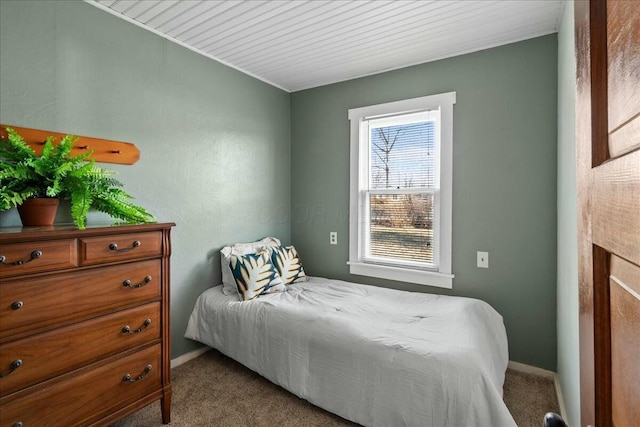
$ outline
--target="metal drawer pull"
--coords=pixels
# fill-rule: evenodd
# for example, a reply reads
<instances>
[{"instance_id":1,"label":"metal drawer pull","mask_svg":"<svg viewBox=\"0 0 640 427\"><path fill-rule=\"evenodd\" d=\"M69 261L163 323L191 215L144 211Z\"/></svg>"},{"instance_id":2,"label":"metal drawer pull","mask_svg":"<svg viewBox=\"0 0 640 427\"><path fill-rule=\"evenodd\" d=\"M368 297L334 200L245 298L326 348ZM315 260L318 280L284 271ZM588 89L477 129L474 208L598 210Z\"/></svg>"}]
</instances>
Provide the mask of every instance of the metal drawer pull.
<instances>
[{"instance_id":1,"label":"metal drawer pull","mask_svg":"<svg viewBox=\"0 0 640 427\"><path fill-rule=\"evenodd\" d=\"M150 364L145 367L145 368L143 372L135 378L132 378L130 374L126 374L123 378L123 382L132 382L130 383L136 382L144 378L152 369L152 365Z\"/></svg>"},{"instance_id":2,"label":"metal drawer pull","mask_svg":"<svg viewBox=\"0 0 640 427\"><path fill-rule=\"evenodd\" d=\"M10 307L11 307L12 310L18 310L24 306L24 303L21 301L16 301L12 303Z\"/></svg>"},{"instance_id":3,"label":"metal drawer pull","mask_svg":"<svg viewBox=\"0 0 640 427\"><path fill-rule=\"evenodd\" d=\"M134 249L141 246L141 241L137 240L133 242L131 247L124 248L120 249L118 249L118 245L115 243L111 243L109 246L109 250L117 252L126 252Z\"/></svg>"},{"instance_id":4,"label":"metal drawer pull","mask_svg":"<svg viewBox=\"0 0 640 427\"><path fill-rule=\"evenodd\" d=\"M150 318L149 318L144 321L143 326L133 331L131 331L130 325L126 325L126 326L122 328L122 332L125 333L134 334L139 333L147 329L148 327L152 322Z\"/></svg>"},{"instance_id":5,"label":"metal drawer pull","mask_svg":"<svg viewBox=\"0 0 640 427\"><path fill-rule=\"evenodd\" d=\"M12 427L23 427L23 423L21 422L17 422L13 424Z\"/></svg>"},{"instance_id":6,"label":"metal drawer pull","mask_svg":"<svg viewBox=\"0 0 640 427\"><path fill-rule=\"evenodd\" d=\"M125 287L134 288L139 288L144 286L148 284L152 279L151 275L147 275L143 280L143 281L137 284L133 285L132 286L131 280L128 279L123 282L123 286Z\"/></svg>"},{"instance_id":7,"label":"metal drawer pull","mask_svg":"<svg viewBox=\"0 0 640 427\"><path fill-rule=\"evenodd\" d=\"M10 369L7 371L0 373L0 378L3 378L7 376L13 372L17 369L22 366L23 362L19 359L15 360L10 363Z\"/></svg>"},{"instance_id":8,"label":"metal drawer pull","mask_svg":"<svg viewBox=\"0 0 640 427\"><path fill-rule=\"evenodd\" d=\"M26 260L22 260L11 262L6 262L6 256L2 255L0 255L0 264L11 265L22 265L32 261L41 257L42 257L43 253L43 252L39 250L36 250L30 253L30 259Z\"/></svg>"}]
</instances>

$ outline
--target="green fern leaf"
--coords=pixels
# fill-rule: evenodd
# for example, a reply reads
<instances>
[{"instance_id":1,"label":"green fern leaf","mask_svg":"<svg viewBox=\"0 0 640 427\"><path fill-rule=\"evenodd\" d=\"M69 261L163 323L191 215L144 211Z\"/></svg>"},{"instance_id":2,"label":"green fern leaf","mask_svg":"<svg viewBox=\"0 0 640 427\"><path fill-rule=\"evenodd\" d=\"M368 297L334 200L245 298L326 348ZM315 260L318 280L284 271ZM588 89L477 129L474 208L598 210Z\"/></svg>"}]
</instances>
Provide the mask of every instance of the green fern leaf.
<instances>
[{"instance_id":1,"label":"green fern leaf","mask_svg":"<svg viewBox=\"0 0 640 427\"><path fill-rule=\"evenodd\" d=\"M35 153L15 130L11 128L6 128L8 135L8 139L4 139L0 140L0 158L2 158L14 161L20 161L24 159L33 159L37 157Z\"/></svg>"},{"instance_id":2,"label":"green fern leaf","mask_svg":"<svg viewBox=\"0 0 640 427\"><path fill-rule=\"evenodd\" d=\"M51 136L46 139L41 156L41 158L49 158L53 149L53 145L52 140L53 142L54 137Z\"/></svg>"},{"instance_id":3,"label":"green fern leaf","mask_svg":"<svg viewBox=\"0 0 640 427\"><path fill-rule=\"evenodd\" d=\"M91 197L91 193L89 187L77 187L71 194L71 214L75 224L81 229L86 228L86 218L93 201Z\"/></svg>"}]
</instances>

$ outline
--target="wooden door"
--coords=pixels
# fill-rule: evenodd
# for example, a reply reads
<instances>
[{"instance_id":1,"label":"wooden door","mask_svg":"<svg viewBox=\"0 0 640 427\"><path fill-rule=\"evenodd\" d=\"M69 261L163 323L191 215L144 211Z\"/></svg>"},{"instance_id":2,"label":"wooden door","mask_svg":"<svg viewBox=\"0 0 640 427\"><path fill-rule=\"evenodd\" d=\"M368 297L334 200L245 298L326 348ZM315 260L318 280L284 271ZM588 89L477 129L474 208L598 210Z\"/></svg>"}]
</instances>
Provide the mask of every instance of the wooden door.
<instances>
[{"instance_id":1,"label":"wooden door","mask_svg":"<svg viewBox=\"0 0 640 427\"><path fill-rule=\"evenodd\" d=\"M640 0L592 0L576 2L577 90L577 120L576 125L578 198L581 392L581 426L640 427Z\"/></svg>"}]
</instances>

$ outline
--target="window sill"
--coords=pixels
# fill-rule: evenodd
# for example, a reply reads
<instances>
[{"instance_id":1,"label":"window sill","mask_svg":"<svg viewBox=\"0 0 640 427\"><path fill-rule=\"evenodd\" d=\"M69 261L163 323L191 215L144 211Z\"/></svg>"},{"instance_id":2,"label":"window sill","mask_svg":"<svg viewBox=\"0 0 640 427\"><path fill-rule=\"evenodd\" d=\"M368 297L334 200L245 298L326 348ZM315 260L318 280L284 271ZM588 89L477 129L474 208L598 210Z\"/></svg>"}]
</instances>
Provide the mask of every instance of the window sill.
<instances>
[{"instance_id":1,"label":"window sill","mask_svg":"<svg viewBox=\"0 0 640 427\"><path fill-rule=\"evenodd\" d=\"M443 288L452 289L454 275L452 274L406 268L386 266L359 262L348 262L351 274L366 276L398 281Z\"/></svg>"}]
</instances>

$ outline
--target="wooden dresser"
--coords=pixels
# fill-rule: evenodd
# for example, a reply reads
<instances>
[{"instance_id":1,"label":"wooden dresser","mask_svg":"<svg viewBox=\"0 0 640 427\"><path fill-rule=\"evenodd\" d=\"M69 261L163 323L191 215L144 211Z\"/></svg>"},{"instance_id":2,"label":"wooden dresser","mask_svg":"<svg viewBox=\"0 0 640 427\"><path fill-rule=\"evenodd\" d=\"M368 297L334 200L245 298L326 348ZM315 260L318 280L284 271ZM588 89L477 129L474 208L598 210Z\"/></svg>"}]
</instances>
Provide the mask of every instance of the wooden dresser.
<instances>
[{"instance_id":1,"label":"wooden dresser","mask_svg":"<svg viewBox=\"0 0 640 427\"><path fill-rule=\"evenodd\" d=\"M170 371L169 284L170 230L176 224L145 224L141 225L99 226L80 230L71 226L0 228L0 427L85 426L109 425L155 400L161 399L162 421L169 424L171 395Z\"/></svg>"}]
</instances>

